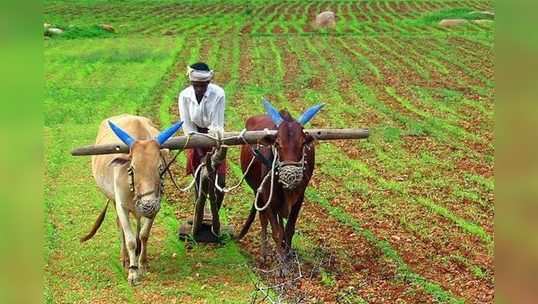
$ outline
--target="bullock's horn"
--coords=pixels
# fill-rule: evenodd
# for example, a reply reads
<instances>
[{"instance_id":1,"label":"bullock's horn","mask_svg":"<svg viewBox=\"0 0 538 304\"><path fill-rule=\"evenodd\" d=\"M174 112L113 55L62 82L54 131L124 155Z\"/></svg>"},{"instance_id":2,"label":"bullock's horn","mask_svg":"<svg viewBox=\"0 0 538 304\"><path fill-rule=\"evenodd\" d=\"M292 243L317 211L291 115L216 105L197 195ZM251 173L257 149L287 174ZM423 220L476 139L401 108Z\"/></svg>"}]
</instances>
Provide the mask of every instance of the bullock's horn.
<instances>
[{"instance_id":1,"label":"bullock's horn","mask_svg":"<svg viewBox=\"0 0 538 304\"><path fill-rule=\"evenodd\" d=\"M160 145L164 144L168 139L182 127L183 123L183 121L181 121L172 125L172 126L161 132L160 133L155 139Z\"/></svg>"},{"instance_id":2,"label":"bullock's horn","mask_svg":"<svg viewBox=\"0 0 538 304\"><path fill-rule=\"evenodd\" d=\"M120 140L130 147L134 142L135 141L129 134L113 123L109 120L108 123L111 129Z\"/></svg>"},{"instance_id":3,"label":"bullock's horn","mask_svg":"<svg viewBox=\"0 0 538 304\"><path fill-rule=\"evenodd\" d=\"M302 125L304 126L305 125L318 113L325 104L322 103L311 107L308 109L301 115L297 121Z\"/></svg>"},{"instance_id":4,"label":"bullock's horn","mask_svg":"<svg viewBox=\"0 0 538 304\"><path fill-rule=\"evenodd\" d=\"M266 111L267 115L269 115L274 124L278 126L283 120L279 112L268 100L264 98L263 101L263 105Z\"/></svg>"}]
</instances>

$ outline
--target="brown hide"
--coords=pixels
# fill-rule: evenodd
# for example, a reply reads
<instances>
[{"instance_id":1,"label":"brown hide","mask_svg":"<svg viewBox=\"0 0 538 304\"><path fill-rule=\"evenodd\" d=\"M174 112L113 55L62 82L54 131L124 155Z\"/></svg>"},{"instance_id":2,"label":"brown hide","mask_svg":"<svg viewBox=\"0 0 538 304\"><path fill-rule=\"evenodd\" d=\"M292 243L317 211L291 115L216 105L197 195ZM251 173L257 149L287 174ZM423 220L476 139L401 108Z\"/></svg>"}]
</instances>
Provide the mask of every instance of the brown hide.
<instances>
[{"instance_id":1,"label":"brown hide","mask_svg":"<svg viewBox=\"0 0 538 304\"><path fill-rule=\"evenodd\" d=\"M261 142L270 143L275 143L279 157L279 161L290 161L297 162L301 160L303 152L303 144L310 148L305 150L305 169L302 182L293 190L289 191L284 189L275 176L273 191L273 197L268 208L260 213L263 228L263 222L271 222L273 237L277 245L277 250L281 253L286 253L290 248L296 222L304 197L304 193L314 170L315 156L314 145L311 138L303 132L303 127L286 112L280 113L285 120L277 127L268 116L264 115L253 116L247 120L246 127L248 131L265 129L278 130L276 138L265 138ZM255 159L245 179L255 193L269 169L260 159ZM249 145L242 145L241 150L241 166L244 173L254 156ZM266 204L270 190L270 182L266 182L260 195L261 200L256 204L260 207ZM246 233L255 216L256 210L252 208L251 213L238 237L243 237ZM265 158L272 161L272 154L270 146L265 145L258 148ZM287 227L283 226L282 218L288 218Z\"/></svg>"}]
</instances>

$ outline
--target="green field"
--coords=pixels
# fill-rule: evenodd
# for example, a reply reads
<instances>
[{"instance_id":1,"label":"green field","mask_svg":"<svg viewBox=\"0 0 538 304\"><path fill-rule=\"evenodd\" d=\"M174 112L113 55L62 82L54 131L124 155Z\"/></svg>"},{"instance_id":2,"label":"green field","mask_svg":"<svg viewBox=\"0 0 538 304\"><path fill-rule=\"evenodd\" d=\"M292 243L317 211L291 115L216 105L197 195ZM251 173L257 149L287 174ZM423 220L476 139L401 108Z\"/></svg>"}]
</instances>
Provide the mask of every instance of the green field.
<instances>
[{"instance_id":1,"label":"green field","mask_svg":"<svg viewBox=\"0 0 538 304\"><path fill-rule=\"evenodd\" d=\"M216 81L227 93L226 130L241 130L247 117L262 113L262 97L296 115L320 100L328 104L312 122L311 127L369 127L372 133L368 140L318 143L315 173L299 218L294 244L304 268L313 275L303 277L297 287L307 303L493 303L494 129L493 24L470 24L449 28L436 26L441 18L465 15L469 10L493 10L491 0L457 1L246 1L220 1L44 1L44 21L67 29L64 35L44 40L45 80L45 299L47 303L244 303L253 300L256 284L267 283L259 271L259 221L242 242L228 241L219 246L195 245L189 249L175 237L179 223L193 214L192 193L177 193L167 184L167 195L149 240L150 271L139 287L129 287L119 259L119 240L112 207L95 239L81 245L78 238L88 231L106 201L91 178L90 157L71 157L70 149L93 142L101 119L126 112L150 117L161 127L178 120L177 95L187 84L185 66L196 61L205 61L216 71ZM248 214L253 195L246 185L225 198L221 220L238 228ZM316 30L311 23L317 13L330 8L338 15L336 29ZM235 184L241 176L238 148L232 148L228 155L230 166L228 184ZM184 185L191 180L183 176L185 160L182 154L174 169ZM109 33L96 27L103 23L112 25L117 33ZM330 263L317 264L321 256L329 257Z\"/></svg>"}]
</instances>

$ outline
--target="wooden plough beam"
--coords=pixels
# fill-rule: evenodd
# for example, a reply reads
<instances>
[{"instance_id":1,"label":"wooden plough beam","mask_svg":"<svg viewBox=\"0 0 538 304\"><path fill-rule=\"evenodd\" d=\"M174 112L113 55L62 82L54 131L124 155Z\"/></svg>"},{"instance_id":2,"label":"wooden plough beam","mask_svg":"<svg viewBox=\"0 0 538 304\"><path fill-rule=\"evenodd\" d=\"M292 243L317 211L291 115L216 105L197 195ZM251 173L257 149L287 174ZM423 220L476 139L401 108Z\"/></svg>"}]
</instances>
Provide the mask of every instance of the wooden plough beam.
<instances>
[{"instance_id":1,"label":"wooden plough beam","mask_svg":"<svg viewBox=\"0 0 538 304\"><path fill-rule=\"evenodd\" d=\"M312 135L318 140L364 139L369 137L369 129L304 129L305 133ZM188 140L188 136L180 136L171 138L161 146L171 150L175 150L187 148L204 147L211 147L217 145L217 141L207 136L196 134L192 134ZM221 144L230 146L237 145L241 145L247 142L250 144L258 143L264 136L274 136L277 130L264 130L260 131L245 131L241 139L240 132L224 132L224 136L221 140ZM129 147L121 142L117 144L91 145L74 149L71 153L74 156L94 155L124 153L129 153Z\"/></svg>"}]
</instances>

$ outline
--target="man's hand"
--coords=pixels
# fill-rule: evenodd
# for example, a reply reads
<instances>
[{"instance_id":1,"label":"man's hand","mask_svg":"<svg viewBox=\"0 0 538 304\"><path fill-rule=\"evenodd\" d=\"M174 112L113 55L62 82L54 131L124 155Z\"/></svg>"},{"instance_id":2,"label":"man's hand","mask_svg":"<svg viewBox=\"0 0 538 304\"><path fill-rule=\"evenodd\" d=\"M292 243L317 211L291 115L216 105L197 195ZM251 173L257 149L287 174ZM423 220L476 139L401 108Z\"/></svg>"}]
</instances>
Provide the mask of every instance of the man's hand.
<instances>
[{"instance_id":1,"label":"man's hand","mask_svg":"<svg viewBox=\"0 0 538 304\"><path fill-rule=\"evenodd\" d=\"M215 128L210 128L208 131L208 135L209 135L216 138L221 139L222 139L224 135L224 131L223 128L217 127Z\"/></svg>"}]
</instances>

